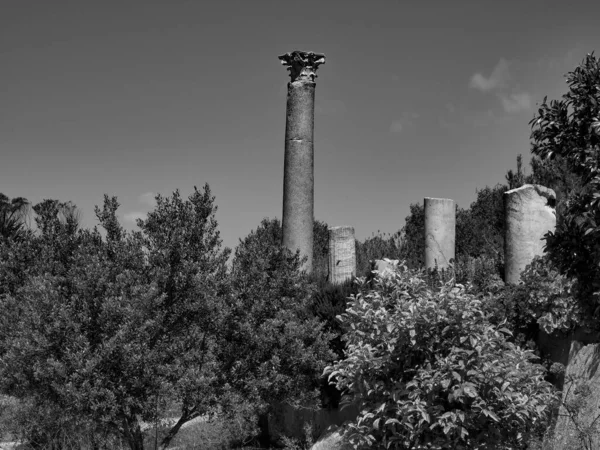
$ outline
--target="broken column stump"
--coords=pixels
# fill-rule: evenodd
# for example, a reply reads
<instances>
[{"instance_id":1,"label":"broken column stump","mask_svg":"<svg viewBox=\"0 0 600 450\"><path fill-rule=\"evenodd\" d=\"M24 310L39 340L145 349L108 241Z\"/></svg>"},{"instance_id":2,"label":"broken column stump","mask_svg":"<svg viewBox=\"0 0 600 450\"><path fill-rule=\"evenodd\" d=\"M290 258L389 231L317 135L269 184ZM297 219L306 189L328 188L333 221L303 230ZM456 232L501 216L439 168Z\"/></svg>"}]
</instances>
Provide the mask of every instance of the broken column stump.
<instances>
[{"instance_id":1,"label":"broken column stump","mask_svg":"<svg viewBox=\"0 0 600 450\"><path fill-rule=\"evenodd\" d=\"M505 273L504 282L512 284L519 284L521 277L521 273L534 257L542 255L545 242L542 237L549 231L554 231L556 224L556 214L555 210L556 196L553 190L542 186L526 184L519 188L504 192L505 226L505 237L504 241L505 259Z\"/></svg>"},{"instance_id":2,"label":"broken column stump","mask_svg":"<svg viewBox=\"0 0 600 450\"><path fill-rule=\"evenodd\" d=\"M355 235L354 228L349 226L329 227L329 271L328 280L333 284L341 284L353 278L356 274L356 266Z\"/></svg>"},{"instance_id":3,"label":"broken column stump","mask_svg":"<svg viewBox=\"0 0 600 450\"><path fill-rule=\"evenodd\" d=\"M425 265L426 269L431 269L435 268L437 263L438 269L444 269L448 267L451 259L455 259L455 237L456 209L454 200L450 199L432 198L424 198L425 232Z\"/></svg>"}]
</instances>

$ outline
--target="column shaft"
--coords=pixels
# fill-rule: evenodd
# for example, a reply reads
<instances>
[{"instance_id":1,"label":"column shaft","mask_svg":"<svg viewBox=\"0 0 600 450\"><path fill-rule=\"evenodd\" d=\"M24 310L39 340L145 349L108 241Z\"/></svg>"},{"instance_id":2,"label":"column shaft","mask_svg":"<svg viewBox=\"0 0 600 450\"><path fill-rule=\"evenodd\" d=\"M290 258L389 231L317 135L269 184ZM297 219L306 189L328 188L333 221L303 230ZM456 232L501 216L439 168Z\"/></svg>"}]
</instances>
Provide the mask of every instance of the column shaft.
<instances>
[{"instance_id":1,"label":"column shaft","mask_svg":"<svg viewBox=\"0 0 600 450\"><path fill-rule=\"evenodd\" d=\"M452 199L429 198L424 198L425 230L425 268L430 269L435 268L436 262L439 269L444 269L448 267L451 259L455 259L455 224L456 210L455 203Z\"/></svg>"},{"instance_id":2,"label":"column shaft","mask_svg":"<svg viewBox=\"0 0 600 450\"><path fill-rule=\"evenodd\" d=\"M543 237L548 231L554 231L556 224L555 202L556 197L553 190L539 185L525 185L519 188L504 192L505 224L505 237L504 241L505 259L505 283L518 284L521 278L521 273L534 257L543 254L543 248L545 244Z\"/></svg>"},{"instance_id":3,"label":"column shaft","mask_svg":"<svg viewBox=\"0 0 600 450\"><path fill-rule=\"evenodd\" d=\"M329 281L334 284L341 284L353 278L356 274L356 266L355 237L354 228L349 226L329 227Z\"/></svg>"},{"instance_id":4,"label":"column shaft","mask_svg":"<svg viewBox=\"0 0 600 450\"><path fill-rule=\"evenodd\" d=\"M282 223L283 229L283 245L293 251L300 249L301 256L307 256L308 260L303 268L308 272L312 272L313 246L314 192L314 150L313 146L314 114L314 103L315 83L308 81L296 81L288 83L284 168L284 178L283 213Z\"/></svg>"},{"instance_id":5,"label":"column shaft","mask_svg":"<svg viewBox=\"0 0 600 450\"><path fill-rule=\"evenodd\" d=\"M283 231L282 244L293 252L300 250L301 257L308 257L303 269L308 273L312 272L313 258L314 186L314 151L313 147L315 79L317 67L325 62L325 56L312 52L295 51L279 56L282 64L287 66L291 79L288 85L286 113L285 154L284 161L284 183L282 225Z\"/></svg>"}]
</instances>

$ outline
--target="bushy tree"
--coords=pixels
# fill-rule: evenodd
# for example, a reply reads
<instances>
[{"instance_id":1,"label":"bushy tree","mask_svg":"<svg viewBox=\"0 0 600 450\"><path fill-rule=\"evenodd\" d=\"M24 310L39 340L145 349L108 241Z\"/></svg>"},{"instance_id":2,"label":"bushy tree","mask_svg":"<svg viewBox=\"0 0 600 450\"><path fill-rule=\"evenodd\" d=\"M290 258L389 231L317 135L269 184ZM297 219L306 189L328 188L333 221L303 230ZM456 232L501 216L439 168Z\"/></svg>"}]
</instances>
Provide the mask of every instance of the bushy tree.
<instances>
[{"instance_id":1,"label":"bushy tree","mask_svg":"<svg viewBox=\"0 0 600 450\"><path fill-rule=\"evenodd\" d=\"M529 437L543 430L549 417L550 407L556 398L552 386L544 380L545 371L531 351L522 349L507 339L511 332L502 325L490 323L479 299L467 293L462 286L449 283L430 289L422 274L401 265L394 275L377 281L373 289L366 289L350 300L346 312L339 317L346 329L346 357L324 371L346 395L345 401L358 404L361 412L357 418L348 425L347 436L356 448L407 449L443 448L470 449L504 449L525 448Z\"/></svg>"},{"instance_id":2,"label":"bushy tree","mask_svg":"<svg viewBox=\"0 0 600 450\"><path fill-rule=\"evenodd\" d=\"M225 383L246 400L253 403L257 413L266 413L274 403L286 401L294 403L316 404L321 373L326 363L335 359L328 346L328 340L332 337L324 331L322 322L311 312L312 298L317 288L301 270L301 259L298 251L294 254L281 245L281 223L276 219L264 219L258 228L241 240L235 251L231 272L232 294L230 308L223 328L219 354L224 362L221 374Z\"/></svg>"},{"instance_id":3,"label":"bushy tree","mask_svg":"<svg viewBox=\"0 0 600 450\"><path fill-rule=\"evenodd\" d=\"M26 220L29 212L29 204L28 200L22 197L16 197L11 200L5 194L0 193L0 241L9 242L19 240L23 240L27 232Z\"/></svg>"},{"instance_id":4,"label":"bushy tree","mask_svg":"<svg viewBox=\"0 0 600 450\"><path fill-rule=\"evenodd\" d=\"M36 209L39 233L8 254L9 261L4 267L15 268L23 258L19 252L35 250L35 258L25 273L23 286L11 286L1 294L0 343L0 388L2 392L41 405L50 405L54 411L64 411L65 416L87 418L102 429L120 437L133 449L142 449L144 444L143 423L154 422L167 398L180 406L179 420L164 437L162 447L166 446L183 423L210 411L221 391L217 383L218 364L215 348L221 328L228 286L225 273L228 249L222 250L215 214L214 199L207 184L202 192L197 190L185 202L176 191L171 198L156 197L157 205L146 220L137 221L141 231L128 233L120 225L116 215L117 199L105 197L103 209L96 208L96 215L107 235L104 240L98 230L80 230L73 215L61 221L57 214L57 202L45 201Z\"/></svg>"},{"instance_id":5,"label":"bushy tree","mask_svg":"<svg viewBox=\"0 0 600 450\"><path fill-rule=\"evenodd\" d=\"M577 298L583 303L591 325L595 326L600 313L600 304L598 294L600 290L600 242L598 238L600 230L600 62L592 53L587 55L580 65L573 71L567 74L568 92L559 100L543 101L531 122L532 153L545 162L560 157L581 187L568 193L562 217L557 223L556 231L548 233L546 240L546 249L561 273L577 278Z\"/></svg>"}]
</instances>

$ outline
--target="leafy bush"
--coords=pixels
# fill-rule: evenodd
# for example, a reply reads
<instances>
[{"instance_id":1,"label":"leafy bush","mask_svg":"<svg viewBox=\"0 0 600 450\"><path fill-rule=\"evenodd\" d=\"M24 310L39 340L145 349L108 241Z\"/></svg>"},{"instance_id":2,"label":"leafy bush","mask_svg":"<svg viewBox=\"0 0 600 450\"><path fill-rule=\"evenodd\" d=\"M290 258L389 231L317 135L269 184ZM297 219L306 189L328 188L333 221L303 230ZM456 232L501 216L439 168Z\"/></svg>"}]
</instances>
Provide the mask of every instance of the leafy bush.
<instances>
[{"instance_id":1,"label":"leafy bush","mask_svg":"<svg viewBox=\"0 0 600 450\"><path fill-rule=\"evenodd\" d=\"M466 292L464 286L441 282L434 290L428 287L423 273L400 266L398 271L390 277L376 280L374 289L365 288L349 302L346 312L339 317L346 330L346 357L323 371L345 393L345 402L359 403L361 411L357 419L348 425L348 435L355 448L438 448L472 449L505 448L525 448L527 440L545 426L549 417L550 406L556 399L552 386L544 380L544 370L530 350L524 350L506 339L511 332L502 325L491 325L478 298Z\"/></svg>"}]
</instances>

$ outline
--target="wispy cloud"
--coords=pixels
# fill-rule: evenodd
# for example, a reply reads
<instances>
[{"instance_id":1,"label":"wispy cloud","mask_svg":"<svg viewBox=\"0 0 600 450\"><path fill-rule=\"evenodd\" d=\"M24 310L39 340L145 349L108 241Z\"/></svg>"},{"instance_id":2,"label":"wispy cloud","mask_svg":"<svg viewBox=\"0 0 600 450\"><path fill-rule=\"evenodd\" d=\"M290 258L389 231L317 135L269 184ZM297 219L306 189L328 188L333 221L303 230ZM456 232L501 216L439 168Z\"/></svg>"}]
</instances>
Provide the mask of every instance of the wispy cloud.
<instances>
[{"instance_id":1,"label":"wispy cloud","mask_svg":"<svg viewBox=\"0 0 600 450\"><path fill-rule=\"evenodd\" d=\"M128 222L135 223L137 222L137 219L145 219L147 215L147 214L142 212L136 211L131 211L133 212L125 213L124 216L124 220Z\"/></svg>"},{"instance_id":2,"label":"wispy cloud","mask_svg":"<svg viewBox=\"0 0 600 450\"><path fill-rule=\"evenodd\" d=\"M531 95L525 91L521 93L505 94L499 94L498 97L499 97L504 110L506 112L510 114L516 113L527 110L531 108L532 102Z\"/></svg>"},{"instance_id":3,"label":"wispy cloud","mask_svg":"<svg viewBox=\"0 0 600 450\"><path fill-rule=\"evenodd\" d=\"M471 88L484 92L488 92L504 88L510 79L509 62L503 58L501 58L492 71L489 77L486 77L479 72L472 75L469 84Z\"/></svg>"},{"instance_id":4,"label":"wispy cloud","mask_svg":"<svg viewBox=\"0 0 600 450\"><path fill-rule=\"evenodd\" d=\"M480 73L476 73L470 78L469 87L486 94L494 93L499 101L505 113L509 114L513 114L531 109L532 101L531 94L522 90L513 82L513 75L511 67L515 66L514 62L510 62L501 57L488 78Z\"/></svg>"},{"instance_id":5,"label":"wispy cloud","mask_svg":"<svg viewBox=\"0 0 600 450\"><path fill-rule=\"evenodd\" d=\"M388 130L392 133L401 133L407 129L415 125L415 121L419 116L419 114L412 112L403 112L400 116L392 121Z\"/></svg>"},{"instance_id":6,"label":"wispy cloud","mask_svg":"<svg viewBox=\"0 0 600 450\"><path fill-rule=\"evenodd\" d=\"M390 132L393 133L400 133L405 129L405 125L401 119L397 119L393 121L392 122L390 126Z\"/></svg>"},{"instance_id":7,"label":"wispy cloud","mask_svg":"<svg viewBox=\"0 0 600 450\"><path fill-rule=\"evenodd\" d=\"M151 207L155 207L156 206L156 202L155 198L156 194L152 192L147 192L145 193L140 195L138 199L141 203L147 205Z\"/></svg>"}]
</instances>

